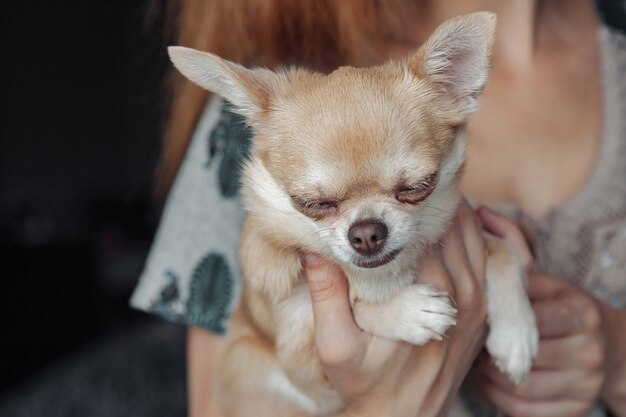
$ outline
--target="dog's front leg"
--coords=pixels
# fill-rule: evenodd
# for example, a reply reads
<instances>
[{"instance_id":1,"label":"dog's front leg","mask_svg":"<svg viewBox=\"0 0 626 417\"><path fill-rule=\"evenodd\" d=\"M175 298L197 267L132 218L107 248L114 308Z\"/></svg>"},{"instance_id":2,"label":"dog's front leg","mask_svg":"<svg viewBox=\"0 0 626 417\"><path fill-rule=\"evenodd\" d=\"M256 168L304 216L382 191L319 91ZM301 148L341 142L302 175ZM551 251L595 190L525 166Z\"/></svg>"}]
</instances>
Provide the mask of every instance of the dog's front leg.
<instances>
[{"instance_id":1,"label":"dog's front leg","mask_svg":"<svg viewBox=\"0 0 626 417\"><path fill-rule=\"evenodd\" d=\"M538 351L538 333L534 315L526 291L526 275L520 261L513 251L501 240L491 236L487 236L487 248L489 252L487 263L487 303L490 327L486 345L489 352L498 368L509 376L514 382L519 384L526 376L531 368L533 360Z\"/></svg>"},{"instance_id":2,"label":"dog's front leg","mask_svg":"<svg viewBox=\"0 0 626 417\"><path fill-rule=\"evenodd\" d=\"M447 329L456 323L455 319L456 311L450 304L446 294L429 285L421 284L412 284L397 293L384 303L373 303L364 301L357 298L353 301L353 314L356 322L361 329L376 336L398 341L404 341L416 345L422 345L433 339L440 340Z\"/></svg>"}]
</instances>

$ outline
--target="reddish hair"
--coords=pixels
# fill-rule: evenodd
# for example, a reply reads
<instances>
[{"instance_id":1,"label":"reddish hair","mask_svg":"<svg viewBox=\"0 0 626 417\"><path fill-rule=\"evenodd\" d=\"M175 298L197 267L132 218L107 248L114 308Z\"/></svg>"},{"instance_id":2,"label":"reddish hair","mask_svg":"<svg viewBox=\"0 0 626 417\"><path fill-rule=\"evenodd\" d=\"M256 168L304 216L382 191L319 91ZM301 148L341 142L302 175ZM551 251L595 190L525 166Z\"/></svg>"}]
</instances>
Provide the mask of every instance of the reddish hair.
<instances>
[{"instance_id":1,"label":"reddish hair","mask_svg":"<svg viewBox=\"0 0 626 417\"><path fill-rule=\"evenodd\" d=\"M384 19L392 19L390 1L336 0L178 0L176 26L177 33L176 40L177 44L215 53L223 58L249 66L262 66L272 68L288 65L299 65L322 71L328 71L340 65L366 65L378 60L374 45ZM164 197L172 184L208 96L207 92L192 84L177 73L173 73L171 81L172 100L165 131L159 168L159 196Z\"/></svg>"}]
</instances>

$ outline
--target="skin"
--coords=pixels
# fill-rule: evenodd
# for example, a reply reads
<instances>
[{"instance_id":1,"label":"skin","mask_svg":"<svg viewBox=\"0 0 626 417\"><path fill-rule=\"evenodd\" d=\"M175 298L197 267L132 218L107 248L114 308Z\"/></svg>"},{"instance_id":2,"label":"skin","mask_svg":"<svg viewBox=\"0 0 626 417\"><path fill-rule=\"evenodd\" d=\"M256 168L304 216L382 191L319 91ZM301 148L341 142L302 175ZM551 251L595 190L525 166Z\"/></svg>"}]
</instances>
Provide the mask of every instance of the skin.
<instances>
[{"instance_id":1,"label":"skin","mask_svg":"<svg viewBox=\"0 0 626 417\"><path fill-rule=\"evenodd\" d=\"M601 135L602 114L596 15L591 0L465 0L405 2L407 23L401 34L382 40L380 47L390 58L405 55L416 48L439 23L453 16L479 10L498 12L499 23L493 57L494 70L482 97L483 106L470 118L468 160L461 189L470 199L491 204L515 204L539 222L549 209L577 193L586 183L595 166ZM484 341L484 246L473 215L465 206L453 231L446 236L446 243L428 256L418 275L453 294L461 319L442 343L431 343L419 349L370 337L356 328L349 310L344 277L332 266L313 260L306 264L316 320L316 345L327 374L348 405L345 416L418 416L444 415ZM600 398L619 416L626 416L626 354L626 312L615 309L563 278L537 273L530 276L529 287L541 334L539 358L527 382L516 388L484 360L474 376L480 380L483 395L510 416L584 416ZM220 338L192 328L189 332L189 386L190 416L220 416L209 386L222 343ZM513 224L483 207L477 212L484 227L515 246L530 269L533 262L523 233Z\"/></svg>"},{"instance_id":2,"label":"skin","mask_svg":"<svg viewBox=\"0 0 626 417\"><path fill-rule=\"evenodd\" d=\"M213 381L219 367L219 361L222 350L224 346L224 341L222 337L218 335L196 327L190 327L187 332L187 357L188 415L191 417L221 417L222 415L216 395L215 390L212 389Z\"/></svg>"},{"instance_id":3,"label":"skin","mask_svg":"<svg viewBox=\"0 0 626 417\"><path fill-rule=\"evenodd\" d=\"M486 309L484 297L485 248L478 221L468 205L464 204L459 211L455 224L444 238L442 243L427 255L416 275L420 282L428 282L449 293L459 310L458 323L442 343L430 343L420 348L375 337L360 330L353 321L348 300L346 280L340 270L332 265L310 256L305 257L308 284L313 302L317 351L329 380L347 404L347 410L340 416L432 416L445 415L475 357L483 346L486 329Z\"/></svg>"},{"instance_id":4,"label":"skin","mask_svg":"<svg viewBox=\"0 0 626 417\"><path fill-rule=\"evenodd\" d=\"M540 335L539 355L527 380L517 386L513 384L491 364L487 358L481 358L477 376L483 395L497 407L512 417L520 416L581 417L587 416L595 404L602 399L618 417L626 415L626 361L623 353L626 346L626 311L613 308L581 288L557 277L536 272L530 274L528 291L536 317ZM482 209L480 216L484 226L497 234L500 220L496 214L489 210ZM523 251L528 246L516 239L507 239ZM527 269L532 271L532 257L527 257Z\"/></svg>"},{"instance_id":5,"label":"skin","mask_svg":"<svg viewBox=\"0 0 626 417\"><path fill-rule=\"evenodd\" d=\"M624 319L624 312L615 310L578 287L558 278L535 272L530 278L529 290L539 325L541 340L539 354L528 380L519 386L512 385L486 361L481 362L481 370L485 378L484 391L487 398L508 414L512 416L530 415L535 416L587 416L597 400L602 397L611 403L609 392L610 387L620 382L620 373L623 382L624 372L619 370L623 354L614 348L619 345L623 346L623 328L618 328Z\"/></svg>"},{"instance_id":6,"label":"skin","mask_svg":"<svg viewBox=\"0 0 626 417\"><path fill-rule=\"evenodd\" d=\"M488 0L461 2L443 0L431 6L425 19L439 20L480 5L498 13L499 21L492 75L482 97L483 106L470 119L468 161L462 184L463 193L471 199L492 204L515 204L540 223L548 210L576 194L586 183L594 168L601 139L602 114L596 15L591 1L581 0L516 1L495 3ZM538 363L555 361L550 372L537 365L526 384L516 388L486 361L481 370L486 373L485 396L510 416L584 416L601 399L619 416L626 416L626 362L624 334L626 327L626 312L612 308L585 290L567 282L566 277L547 277L541 273L530 276L530 292L546 295L532 302L539 319L553 326L552 332L542 331ZM480 217L487 228L495 224L494 217L484 211ZM409 34L409 44L424 34Z\"/></svg>"}]
</instances>

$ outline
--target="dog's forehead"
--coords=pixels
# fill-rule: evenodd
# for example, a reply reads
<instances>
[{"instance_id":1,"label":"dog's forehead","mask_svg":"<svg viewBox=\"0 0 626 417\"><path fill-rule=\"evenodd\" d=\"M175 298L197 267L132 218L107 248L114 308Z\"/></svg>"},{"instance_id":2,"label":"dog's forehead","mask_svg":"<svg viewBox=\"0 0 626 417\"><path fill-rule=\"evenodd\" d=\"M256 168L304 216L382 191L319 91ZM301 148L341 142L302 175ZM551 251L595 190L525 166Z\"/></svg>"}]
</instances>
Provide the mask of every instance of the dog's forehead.
<instances>
[{"instance_id":1,"label":"dog's forehead","mask_svg":"<svg viewBox=\"0 0 626 417\"><path fill-rule=\"evenodd\" d=\"M438 159L442 148L442 138L438 136L439 125L428 112L430 101L427 87L414 80L408 80L401 72L379 71L368 69L345 68L319 80L317 85L299 93L287 111L290 117L283 119L300 124L298 139L312 147L311 151L323 161L349 169L365 164L394 162L401 166L409 162L408 158L417 159Z\"/></svg>"},{"instance_id":2,"label":"dog's forehead","mask_svg":"<svg viewBox=\"0 0 626 417\"><path fill-rule=\"evenodd\" d=\"M291 139L307 144L314 144L320 151L324 148L333 155L349 148L371 152L384 151L396 146L405 147L410 140L422 140L427 141L433 139L432 133L433 121L427 112L430 99L428 87L415 79L411 80L399 71L384 71L378 68L359 69L347 67L338 70L328 76L301 80L291 85L276 107L272 123L277 130L288 132Z\"/></svg>"},{"instance_id":3,"label":"dog's forehead","mask_svg":"<svg viewBox=\"0 0 626 417\"><path fill-rule=\"evenodd\" d=\"M429 114L429 89L414 79L408 79L401 71L343 68L328 76L302 80L291 88L276 105L270 121L271 129L265 136L274 138L262 157L270 170L291 190L335 190L338 194L351 192L357 188L372 190L378 188L391 189L404 179L408 182L436 171L442 156L448 148L450 132Z\"/></svg>"}]
</instances>

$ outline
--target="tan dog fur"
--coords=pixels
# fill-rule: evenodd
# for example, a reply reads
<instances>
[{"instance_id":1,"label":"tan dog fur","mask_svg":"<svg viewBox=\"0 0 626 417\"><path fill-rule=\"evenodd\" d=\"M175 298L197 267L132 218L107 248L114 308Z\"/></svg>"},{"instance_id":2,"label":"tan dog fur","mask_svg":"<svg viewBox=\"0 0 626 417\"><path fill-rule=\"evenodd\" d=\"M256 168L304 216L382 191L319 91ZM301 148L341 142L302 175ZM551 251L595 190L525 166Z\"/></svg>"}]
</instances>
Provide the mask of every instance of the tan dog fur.
<instances>
[{"instance_id":1,"label":"tan dog fur","mask_svg":"<svg viewBox=\"0 0 626 417\"><path fill-rule=\"evenodd\" d=\"M178 47L170 48L170 56L181 72L197 84L230 100L235 110L246 117L255 134L251 156L244 169L242 190L249 215L242 235L241 262L245 279L244 297L231 325L218 385L227 416L282 416L327 415L341 409L344 404L326 380L315 352L311 303L303 274L301 255L304 250L325 256L340 266L348 278L354 319L362 329L378 336L420 345L441 337L454 322L455 312L446 295L427 285L413 283L413 275L425 247L436 243L449 226L461 197L457 187L466 148L464 123L477 106L477 98L487 79L496 18L488 13L478 13L445 22L412 57L365 69L342 67L327 76L295 68L278 73L261 69L249 70L209 54ZM491 325L487 346L499 367L518 382L527 374L537 350L537 332L526 294L524 272L514 253L495 238L487 239L491 256L487 267L488 307ZM352 250L346 234L355 223L366 219L383 222L389 230L383 253L365 256ZM408 203L398 196L419 196Z\"/></svg>"}]
</instances>

